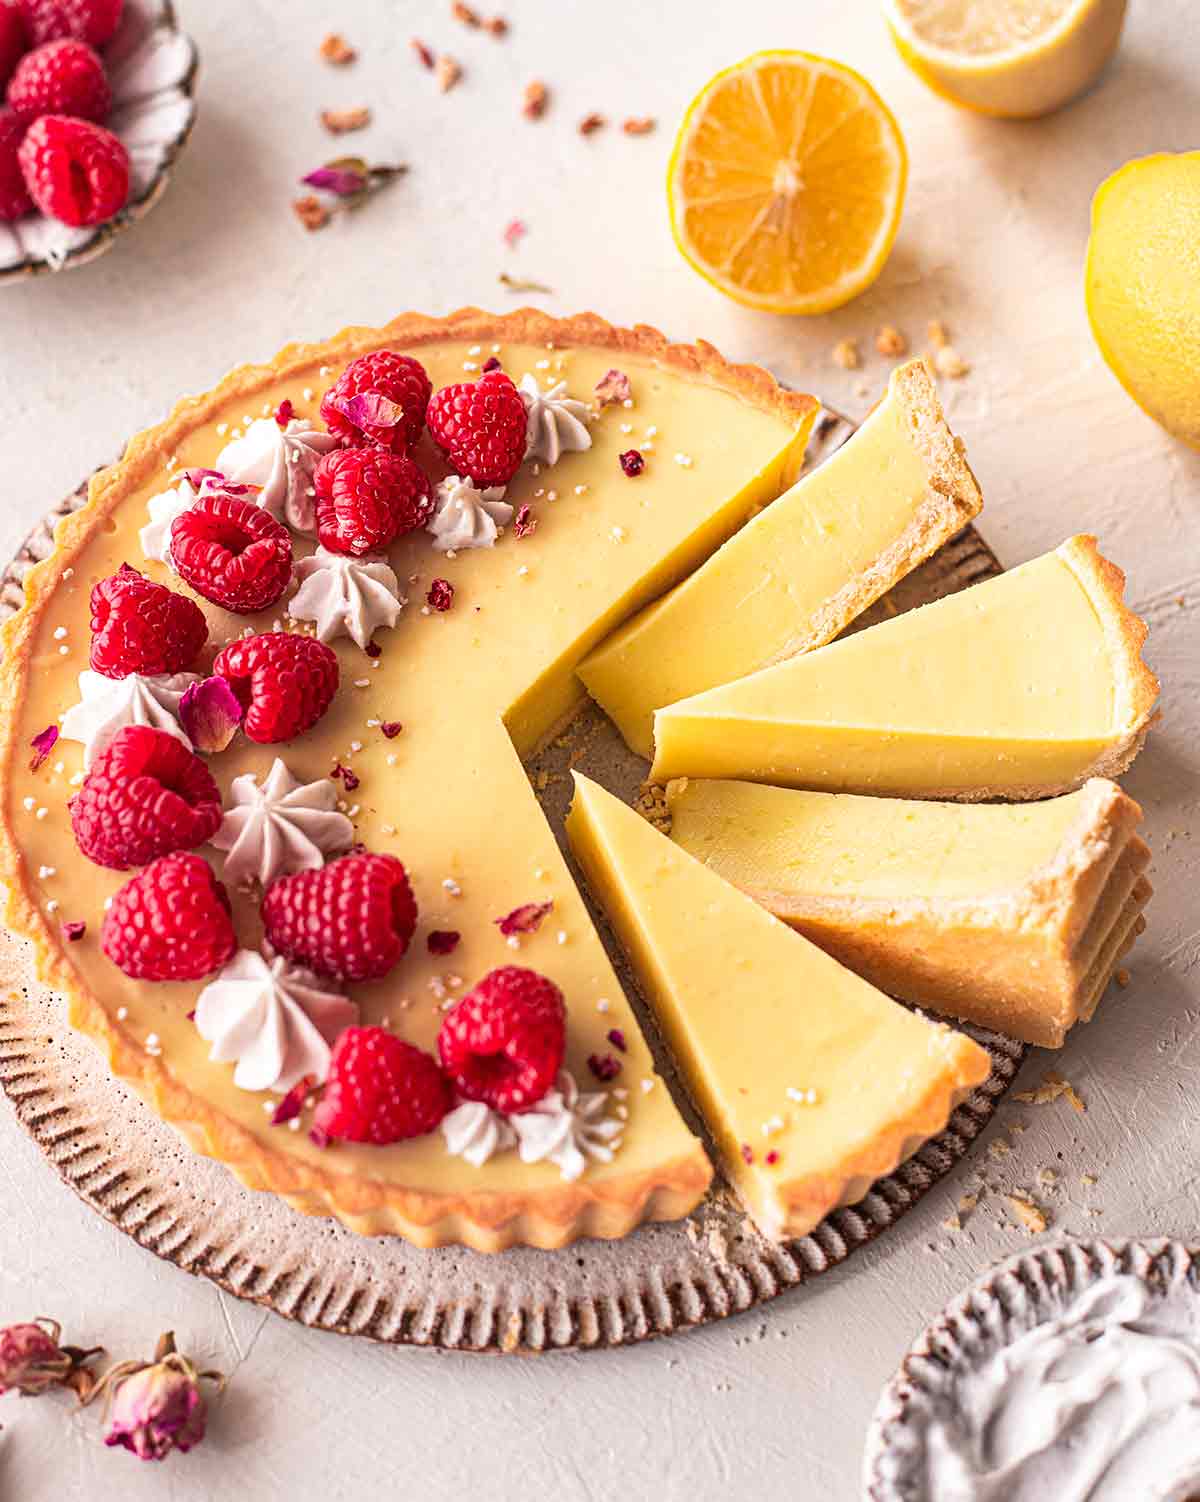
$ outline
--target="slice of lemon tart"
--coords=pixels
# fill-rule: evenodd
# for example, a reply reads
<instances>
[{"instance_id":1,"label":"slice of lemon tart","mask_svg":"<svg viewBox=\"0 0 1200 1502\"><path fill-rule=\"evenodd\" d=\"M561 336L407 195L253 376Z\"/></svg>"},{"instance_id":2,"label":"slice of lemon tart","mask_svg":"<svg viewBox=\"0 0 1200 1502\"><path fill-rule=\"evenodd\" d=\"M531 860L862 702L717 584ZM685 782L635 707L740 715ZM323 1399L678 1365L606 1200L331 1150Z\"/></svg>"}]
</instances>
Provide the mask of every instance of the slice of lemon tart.
<instances>
[{"instance_id":1,"label":"slice of lemon tart","mask_svg":"<svg viewBox=\"0 0 1200 1502\"><path fill-rule=\"evenodd\" d=\"M351 329L324 345L289 346L271 364L244 367L131 442L122 462L94 478L87 507L60 525L55 552L28 576L25 608L5 629L2 858L10 927L35 941L41 977L69 998L70 1015L166 1120L249 1184L366 1233L399 1233L420 1244L559 1246L579 1235L620 1236L646 1218L684 1215L706 1191L712 1169L665 1087L520 764L581 702L576 665L620 621L681 579L795 480L817 404L703 346L672 346L654 332L524 311L500 318L469 309L441 320L407 315L383 329Z\"/></svg>"},{"instance_id":2,"label":"slice of lemon tart","mask_svg":"<svg viewBox=\"0 0 1200 1502\"><path fill-rule=\"evenodd\" d=\"M1094 538L1078 536L1051 552L996 578L745 678L669 706L656 714L653 778L662 783L675 777L740 778L814 789L945 799L1040 798L1073 789L1090 777L1119 775L1139 752L1152 716L1159 683L1139 656L1147 628L1123 603L1124 575L1098 552Z\"/></svg>"},{"instance_id":3,"label":"slice of lemon tart","mask_svg":"<svg viewBox=\"0 0 1200 1502\"><path fill-rule=\"evenodd\" d=\"M1137 833L1142 809L1115 784L1099 778L1060 798L1012 805L945 803L792 790L745 782L679 779L667 786L672 837L684 850L887 993L1045 1047L1059 1047L1073 1023L1089 1018L1136 927L1151 888L1143 876L1151 854Z\"/></svg>"},{"instance_id":4,"label":"slice of lemon tart","mask_svg":"<svg viewBox=\"0 0 1200 1502\"><path fill-rule=\"evenodd\" d=\"M630 620L583 661L579 674L590 693L615 722L631 749L649 758L655 710L828 642L888 589L978 515L983 501L959 440L948 430L929 369L915 360L893 371L885 397L842 448L747 525L674 591Z\"/></svg>"},{"instance_id":5,"label":"slice of lemon tart","mask_svg":"<svg viewBox=\"0 0 1200 1502\"><path fill-rule=\"evenodd\" d=\"M579 774L567 828L572 848L640 978L690 1091L717 1144L723 1169L761 1231L773 1238L805 1235L835 1206L856 1202L870 1185L944 1127L955 1104L990 1073L988 1054L967 1036L908 1011L803 938L661 834L633 810Z\"/></svg>"}]
</instances>

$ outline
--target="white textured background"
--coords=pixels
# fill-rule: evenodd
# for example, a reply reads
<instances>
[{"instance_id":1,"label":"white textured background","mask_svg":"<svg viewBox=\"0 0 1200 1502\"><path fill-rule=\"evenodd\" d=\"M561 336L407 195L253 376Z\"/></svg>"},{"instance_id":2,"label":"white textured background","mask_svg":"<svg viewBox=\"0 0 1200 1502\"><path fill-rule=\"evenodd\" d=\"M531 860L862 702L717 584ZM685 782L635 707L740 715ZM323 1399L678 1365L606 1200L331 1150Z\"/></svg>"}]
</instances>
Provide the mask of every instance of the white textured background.
<instances>
[{"instance_id":1,"label":"white textured background","mask_svg":"<svg viewBox=\"0 0 1200 1502\"><path fill-rule=\"evenodd\" d=\"M861 414L885 377L870 336L886 320L922 343L927 318L944 318L973 373L946 393L988 500L982 530L1008 564L1090 529L1129 573L1132 604L1152 622L1150 657L1165 682L1164 720L1127 782L1147 810L1157 892L1131 981L1055 1060L1034 1057L1021 1084L1057 1063L1089 1107L1006 1105L978 1150L890 1235L811 1287L725 1325L623 1353L506 1360L387 1350L303 1331L154 1260L78 1204L0 1106L0 1320L53 1313L77 1336L135 1354L165 1328L236 1377L204 1448L154 1469L98 1445L95 1422L54 1399L0 1404L0 1499L11 1502L87 1502L108 1492L130 1499L487 1498L853 1499L867 1415L905 1346L948 1297L993 1258L1024 1243L1001 1198L1004 1187L1034 1188L1062 1232L1200 1234L1196 1091L1200 1055L1200 761L1200 457L1172 443L1120 392L1089 339L1080 291L1089 199L1100 179L1135 153L1200 146L1200 14L1190 0L1134 0L1121 56L1098 90L1051 121L1016 126L964 117L926 92L894 55L872 0L753 0L721 5L693 0L491 0L513 23L506 42L462 31L442 0L176 0L204 60L199 125L164 203L106 259L60 278L0 290L0 545L6 557L41 512L182 392L209 387L232 363L410 307L442 313L464 302L506 306L502 268L549 282L553 312L593 307L617 321L651 320L676 337L699 335ZM669 242L661 183L673 125L691 94L718 68L768 45L807 48L847 61L868 75L896 112L911 148L912 178L901 237L879 284L857 304L816 322L783 321L738 310L693 275ZM321 106L372 105L377 124L345 145L412 164L411 175L351 222L305 236L287 209L295 176L338 152L315 122ZM408 53L413 32L462 59L464 82L443 98ZM654 137L577 136L574 123L588 111L660 117ZM316 45L335 23L362 52L357 67L337 72L316 60ZM993 1188L961 1232L941 1225L980 1168ZM536 126L518 117L520 87L534 75L551 85L554 106ZM844 335L863 339L865 369L848 374L830 364L830 347ZM531 228L518 253L504 250L500 231L516 215ZM1059 1188L1036 1186L1041 1168L1058 1172Z\"/></svg>"}]
</instances>

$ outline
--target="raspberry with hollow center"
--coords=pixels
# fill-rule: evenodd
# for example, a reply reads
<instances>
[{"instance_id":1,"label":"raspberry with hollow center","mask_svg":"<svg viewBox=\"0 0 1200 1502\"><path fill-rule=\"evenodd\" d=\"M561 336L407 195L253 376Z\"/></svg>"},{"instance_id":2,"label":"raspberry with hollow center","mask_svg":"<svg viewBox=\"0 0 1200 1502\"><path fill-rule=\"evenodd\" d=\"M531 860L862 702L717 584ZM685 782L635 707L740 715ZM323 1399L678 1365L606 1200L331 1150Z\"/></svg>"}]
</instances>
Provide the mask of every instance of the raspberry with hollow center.
<instances>
[{"instance_id":1,"label":"raspberry with hollow center","mask_svg":"<svg viewBox=\"0 0 1200 1502\"><path fill-rule=\"evenodd\" d=\"M288 529L251 501L218 491L204 494L172 523L170 553L177 572L203 597L237 614L248 614L265 609L281 598L291 580L292 544Z\"/></svg>"},{"instance_id":2,"label":"raspberry with hollow center","mask_svg":"<svg viewBox=\"0 0 1200 1502\"><path fill-rule=\"evenodd\" d=\"M89 662L94 671L115 679L134 673L145 675L172 674L188 670L207 641L208 627L203 613L193 600L143 576L127 563L115 574L96 583L90 597L92 639Z\"/></svg>"},{"instance_id":3,"label":"raspberry with hollow center","mask_svg":"<svg viewBox=\"0 0 1200 1502\"><path fill-rule=\"evenodd\" d=\"M330 552L359 556L384 549L397 537L424 525L433 509L433 499L428 478L413 459L374 447L334 450L322 458L314 474L318 540Z\"/></svg>"},{"instance_id":4,"label":"raspberry with hollow center","mask_svg":"<svg viewBox=\"0 0 1200 1502\"><path fill-rule=\"evenodd\" d=\"M96 48L103 48L116 33L122 16L124 0L18 0L31 43L36 46L59 38L70 37L84 41Z\"/></svg>"},{"instance_id":5,"label":"raspberry with hollow center","mask_svg":"<svg viewBox=\"0 0 1200 1502\"><path fill-rule=\"evenodd\" d=\"M130 183L130 160L126 148L114 134L100 125L59 114L42 116L29 127L17 154L26 187L38 210L72 227L90 226L112 219L128 202Z\"/></svg>"},{"instance_id":6,"label":"raspberry with hollow center","mask_svg":"<svg viewBox=\"0 0 1200 1502\"><path fill-rule=\"evenodd\" d=\"M322 717L336 693L339 679L338 657L330 647L312 637L284 632L268 632L233 642L216 656L212 673L226 678L246 713L241 727L248 738L262 744L293 739L312 727Z\"/></svg>"},{"instance_id":7,"label":"raspberry with hollow center","mask_svg":"<svg viewBox=\"0 0 1200 1502\"><path fill-rule=\"evenodd\" d=\"M0 107L0 222L12 222L33 211L34 205L29 195L19 163L18 153L27 125L11 109ZM4 15L0 0L0 16Z\"/></svg>"},{"instance_id":8,"label":"raspberry with hollow center","mask_svg":"<svg viewBox=\"0 0 1200 1502\"><path fill-rule=\"evenodd\" d=\"M195 848L210 839L222 821L221 795L206 765L177 736L147 725L128 725L121 729L91 767L78 793L69 801L72 827L81 852L96 864L115 869L143 866L171 852Z\"/></svg>"},{"instance_id":9,"label":"raspberry with hollow center","mask_svg":"<svg viewBox=\"0 0 1200 1502\"><path fill-rule=\"evenodd\" d=\"M486 1102L493 1110L512 1114L532 1108L551 1089L562 1066L565 1044L565 1007L562 993L553 982L533 970L507 965L489 973L449 1011L438 1034L438 1050L442 1066L464 1098Z\"/></svg>"},{"instance_id":10,"label":"raspberry with hollow center","mask_svg":"<svg viewBox=\"0 0 1200 1502\"><path fill-rule=\"evenodd\" d=\"M277 951L323 976L344 981L376 980L392 969L406 951L416 926L417 907L403 864L392 855L364 853L345 856L324 867L279 878L268 888L261 907L267 939Z\"/></svg>"},{"instance_id":11,"label":"raspberry with hollow center","mask_svg":"<svg viewBox=\"0 0 1200 1502\"><path fill-rule=\"evenodd\" d=\"M431 1133L452 1107L451 1089L433 1057L379 1026L350 1026L340 1034L333 1049L325 1092L313 1116L313 1137L320 1141L339 1139L381 1146Z\"/></svg>"},{"instance_id":12,"label":"raspberry with hollow center","mask_svg":"<svg viewBox=\"0 0 1200 1502\"><path fill-rule=\"evenodd\" d=\"M102 61L96 52L86 42L65 38L37 47L20 61L8 85L7 100L10 107L28 123L44 115L64 115L95 122L102 122L109 113L112 101L111 91Z\"/></svg>"},{"instance_id":13,"label":"raspberry with hollow center","mask_svg":"<svg viewBox=\"0 0 1200 1502\"><path fill-rule=\"evenodd\" d=\"M102 924L100 945L108 958L130 977L152 981L181 981L202 979L218 970L232 957L237 943L231 919L228 895L204 859L195 854L178 852L157 859L116 891Z\"/></svg>"},{"instance_id":14,"label":"raspberry with hollow center","mask_svg":"<svg viewBox=\"0 0 1200 1502\"><path fill-rule=\"evenodd\" d=\"M384 350L358 357L348 365L322 399L320 411L329 431L351 445L369 443L400 453L416 444L421 435L432 386L424 367L410 356Z\"/></svg>"},{"instance_id":15,"label":"raspberry with hollow center","mask_svg":"<svg viewBox=\"0 0 1200 1502\"><path fill-rule=\"evenodd\" d=\"M478 487L507 486L525 456L527 433L527 413L520 392L504 371L496 370L482 375L478 381L450 385L439 390L428 404L427 421L431 435L460 475L468 476Z\"/></svg>"}]
</instances>

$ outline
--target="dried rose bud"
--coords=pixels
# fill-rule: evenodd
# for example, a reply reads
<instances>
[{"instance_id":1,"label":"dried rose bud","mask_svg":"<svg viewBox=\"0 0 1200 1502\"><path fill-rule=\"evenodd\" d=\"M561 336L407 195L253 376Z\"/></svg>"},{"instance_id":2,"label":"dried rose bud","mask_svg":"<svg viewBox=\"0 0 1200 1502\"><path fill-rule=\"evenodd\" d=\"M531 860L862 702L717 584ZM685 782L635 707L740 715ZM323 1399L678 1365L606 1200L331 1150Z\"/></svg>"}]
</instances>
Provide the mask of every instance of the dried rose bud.
<instances>
[{"instance_id":1,"label":"dried rose bud","mask_svg":"<svg viewBox=\"0 0 1200 1502\"><path fill-rule=\"evenodd\" d=\"M208 1407L201 1384L212 1381L220 1391L225 1379L219 1372L201 1371L176 1349L173 1333L168 1332L160 1338L153 1363L131 1361L120 1364L107 1372L95 1391L105 1390L108 1398L107 1422L104 1438L107 1446L123 1446L144 1460L162 1460L175 1449L185 1453L204 1439Z\"/></svg>"},{"instance_id":2,"label":"dried rose bud","mask_svg":"<svg viewBox=\"0 0 1200 1502\"><path fill-rule=\"evenodd\" d=\"M56 1321L39 1318L36 1322L17 1324L0 1329L0 1396L11 1389L30 1396L36 1396L55 1386L69 1386L83 1398L94 1384L93 1374L86 1370L86 1363L101 1352L101 1347L85 1350L60 1344L61 1327Z\"/></svg>"}]
</instances>

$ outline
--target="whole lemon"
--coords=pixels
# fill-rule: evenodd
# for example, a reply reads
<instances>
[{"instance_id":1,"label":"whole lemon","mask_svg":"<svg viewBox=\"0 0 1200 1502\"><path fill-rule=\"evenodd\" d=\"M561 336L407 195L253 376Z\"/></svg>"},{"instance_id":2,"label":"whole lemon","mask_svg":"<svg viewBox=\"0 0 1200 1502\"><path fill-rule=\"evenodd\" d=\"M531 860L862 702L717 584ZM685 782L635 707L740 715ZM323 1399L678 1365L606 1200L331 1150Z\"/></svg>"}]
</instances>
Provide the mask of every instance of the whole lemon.
<instances>
[{"instance_id":1,"label":"whole lemon","mask_svg":"<svg viewBox=\"0 0 1200 1502\"><path fill-rule=\"evenodd\" d=\"M1110 368L1137 403L1174 436L1200 450L1200 150L1178 154L1158 154L1130 161L1102 184L1094 197L1085 275L1086 305L1094 336Z\"/></svg>"}]
</instances>

